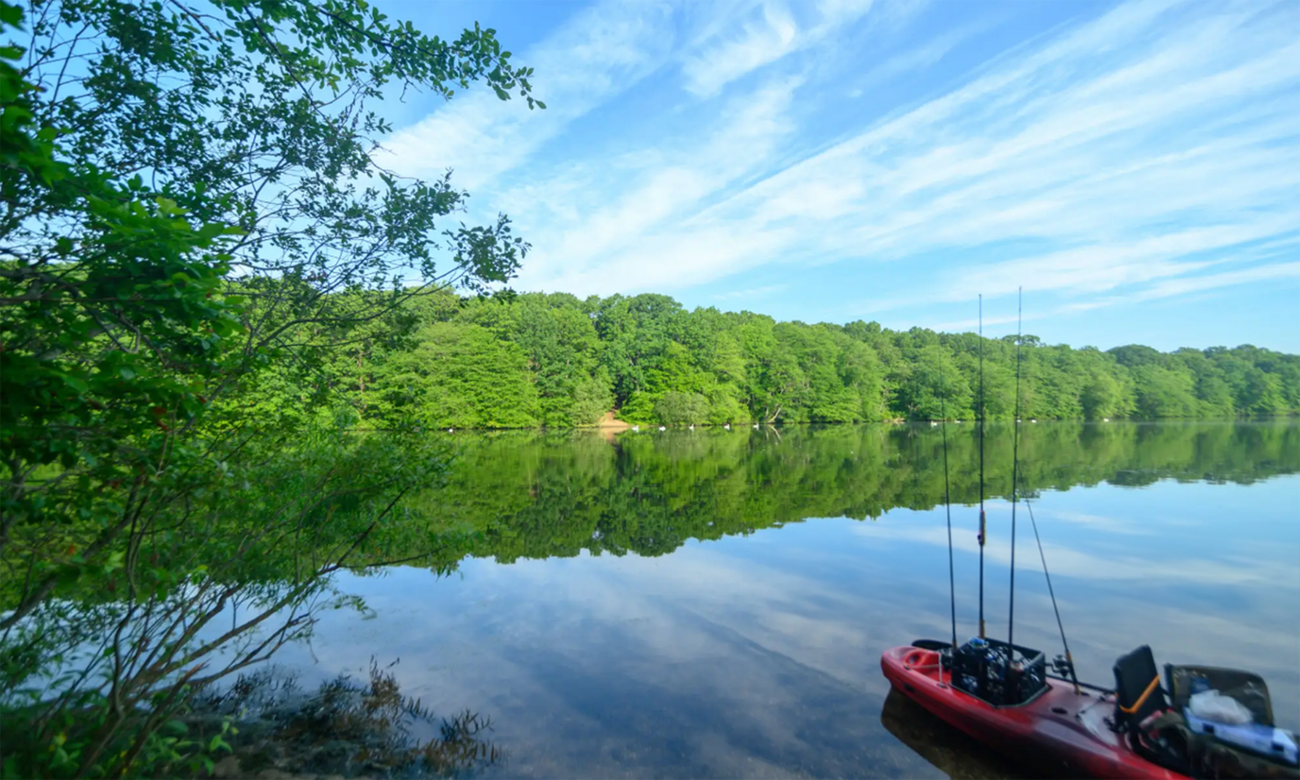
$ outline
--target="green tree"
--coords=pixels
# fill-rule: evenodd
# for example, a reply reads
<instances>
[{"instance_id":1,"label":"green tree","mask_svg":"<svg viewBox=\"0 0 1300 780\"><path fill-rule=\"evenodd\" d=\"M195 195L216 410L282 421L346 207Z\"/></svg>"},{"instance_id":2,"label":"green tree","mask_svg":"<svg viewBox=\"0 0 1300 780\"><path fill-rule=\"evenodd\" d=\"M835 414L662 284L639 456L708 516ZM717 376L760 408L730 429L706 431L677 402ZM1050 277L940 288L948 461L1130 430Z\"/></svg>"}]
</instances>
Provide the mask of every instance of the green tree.
<instances>
[{"instance_id":1,"label":"green tree","mask_svg":"<svg viewBox=\"0 0 1300 780\"><path fill-rule=\"evenodd\" d=\"M660 421L667 425L684 425L701 423L707 420L710 406L708 399L698 393L685 393L670 391L663 394L655 404L655 411Z\"/></svg>"},{"instance_id":2,"label":"green tree","mask_svg":"<svg viewBox=\"0 0 1300 780\"><path fill-rule=\"evenodd\" d=\"M934 343L917 350L913 358L912 370L897 395L901 407L910 419L935 420L955 417L970 407L972 398L970 389L948 352L940 344Z\"/></svg>"},{"instance_id":3,"label":"green tree","mask_svg":"<svg viewBox=\"0 0 1300 780\"><path fill-rule=\"evenodd\" d=\"M1194 382L1190 373L1162 367L1153 363L1143 363L1131 371L1135 384L1138 415L1148 418L1186 418L1196 416L1199 406L1194 394Z\"/></svg>"},{"instance_id":4,"label":"green tree","mask_svg":"<svg viewBox=\"0 0 1300 780\"><path fill-rule=\"evenodd\" d=\"M529 427L537 425L538 399L528 368L526 355L518 345L500 340L487 329L477 325L454 323L436 323L428 326L418 335L418 345L414 350L392 357L376 384L380 417L391 424L403 427L414 425L425 429Z\"/></svg>"},{"instance_id":5,"label":"green tree","mask_svg":"<svg viewBox=\"0 0 1300 780\"><path fill-rule=\"evenodd\" d=\"M1083 388L1081 399L1084 415L1089 419L1100 419L1120 416L1122 389L1118 381L1108 373L1099 372L1092 375Z\"/></svg>"},{"instance_id":6,"label":"green tree","mask_svg":"<svg viewBox=\"0 0 1300 780\"><path fill-rule=\"evenodd\" d=\"M1239 403L1242 410L1249 414L1259 416L1271 416L1283 413L1287 409L1281 383L1277 377L1257 367L1252 367L1245 372L1242 390L1239 396Z\"/></svg>"},{"instance_id":7,"label":"green tree","mask_svg":"<svg viewBox=\"0 0 1300 780\"><path fill-rule=\"evenodd\" d=\"M6 772L27 776L140 774L206 755L181 755L156 733L194 688L262 658L311 622L299 611L337 568L382 560L393 505L413 485L433 482L446 456L419 439L363 439L347 434L348 415L283 414L267 420L238 399L273 362L294 365L275 374L279 405L291 405L341 377L356 342L362 366L347 382L363 400L364 365L379 354L366 325L439 286L457 283L474 288L512 276L526 248L503 217L488 226L443 226L465 199L445 178L432 183L399 180L379 167L369 152L392 129L366 106L391 86L425 88L444 96L482 80L503 99L516 93L533 106L528 69L513 66L490 30L475 28L448 42L389 21L360 0L316 4L234 0L140 4L116 0L56 0L38 4L26 30L19 9L0 1L0 27L13 43L0 48L0 247L0 448L3 512L0 534L0 663L6 712L6 730L22 728L33 751L6 751ZM246 607L222 637L235 640L257 629L271 637L213 661L223 644L198 639L205 627L235 603ZM41 675L63 674L75 651L108 638L106 645L53 701L41 698ZM244 575L259 568L280 584L245 586ZM74 596L89 592L100 599L84 609Z\"/></svg>"}]
</instances>

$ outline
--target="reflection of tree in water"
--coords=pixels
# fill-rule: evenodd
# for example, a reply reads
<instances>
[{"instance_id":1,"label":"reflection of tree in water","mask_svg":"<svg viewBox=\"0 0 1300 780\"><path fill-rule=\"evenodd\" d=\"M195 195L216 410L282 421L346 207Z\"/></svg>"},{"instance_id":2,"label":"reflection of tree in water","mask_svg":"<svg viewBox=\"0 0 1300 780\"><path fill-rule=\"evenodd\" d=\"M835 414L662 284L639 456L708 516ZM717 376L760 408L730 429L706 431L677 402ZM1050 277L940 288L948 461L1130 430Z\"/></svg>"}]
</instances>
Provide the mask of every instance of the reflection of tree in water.
<instances>
[{"instance_id":1,"label":"reflection of tree in water","mask_svg":"<svg viewBox=\"0 0 1300 780\"><path fill-rule=\"evenodd\" d=\"M224 718L240 716L239 733L229 738L234 752L218 768L218 776L246 776L272 769L282 772L402 777L467 777L505 760L505 753L485 737L493 728L490 720L468 710L448 718L439 718L417 699L403 695L393 674L372 659L367 681L359 682L345 675L325 683L310 697L297 690L296 678L264 670L240 678L226 691L202 695L195 703L196 723L210 730Z\"/></svg>"},{"instance_id":2,"label":"reflection of tree in water","mask_svg":"<svg viewBox=\"0 0 1300 780\"><path fill-rule=\"evenodd\" d=\"M930 509L943 503L942 436L929 426L786 427L783 437L720 431L663 434L623 433L613 448L601 437L582 433L493 435L465 442L449 485L412 500L423 516L476 528L481 534L473 553L503 561L594 553L659 555L671 552L690 539L708 540L816 517L874 518L893 508ZM1300 426L1286 423L1023 424L1020 466L1026 492L1100 484L1145 485L1163 479L1247 482L1300 471ZM978 498L978 439L974 425L951 425L948 433L953 503L973 504ZM1010 493L1012 425L989 424L986 442L986 495L993 499Z\"/></svg>"},{"instance_id":3,"label":"reflection of tree in water","mask_svg":"<svg viewBox=\"0 0 1300 780\"><path fill-rule=\"evenodd\" d=\"M445 485L416 495L360 499L368 475L381 495L388 475L404 469L403 448L387 448L377 435L353 450L316 449L261 477L268 489L210 496L207 514L220 536L143 534L123 573L70 581L57 599L12 620L0 656L0 727L30 736L34 747L61 735L81 747L58 760L63 774L86 772L105 756L126 767L156 746L151 734L197 689L270 656L281 643L307 634L320 608L350 602L330 587L331 572L414 558L444 572L467 553L506 561L593 553L663 555L692 539L710 540L816 517L874 518L895 507L927 509L940 505L944 494L942 438L937 428L873 426L788 427L779 438L765 432L622 433L614 446L595 433L499 434L465 439ZM1021 466L1027 491L1110 483L1141 485L1165 478L1247 482L1300 471L1300 424L1278 423L1047 424L1022 426ZM466 758L498 760L476 737L476 717L450 723L441 740L425 735L423 766L459 771ZM978 496L978 442L972 425L952 425L948 434L953 502L972 504ZM986 485L990 498L1009 491L1012 426L988 427ZM182 735L187 748L153 763L161 766L220 758L191 735ZM22 570L0 570L0 591L16 604L26 581ZM47 691L39 671L74 674ZM303 724L295 739L320 731Z\"/></svg>"}]
</instances>

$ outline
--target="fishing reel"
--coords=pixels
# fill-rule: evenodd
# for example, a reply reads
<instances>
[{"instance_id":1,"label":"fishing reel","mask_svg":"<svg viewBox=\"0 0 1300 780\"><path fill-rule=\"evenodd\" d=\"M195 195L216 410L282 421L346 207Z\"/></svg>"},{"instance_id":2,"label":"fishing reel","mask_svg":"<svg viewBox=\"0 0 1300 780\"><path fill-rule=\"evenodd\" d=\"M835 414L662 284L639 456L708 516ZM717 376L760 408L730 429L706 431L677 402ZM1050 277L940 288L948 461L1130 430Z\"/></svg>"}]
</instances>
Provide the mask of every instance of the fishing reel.
<instances>
[{"instance_id":1,"label":"fishing reel","mask_svg":"<svg viewBox=\"0 0 1300 780\"><path fill-rule=\"evenodd\" d=\"M1053 660L1051 665L1054 673L1059 677L1071 680L1074 680L1074 666L1072 661L1064 655L1058 655Z\"/></svg>"}]
</instances>

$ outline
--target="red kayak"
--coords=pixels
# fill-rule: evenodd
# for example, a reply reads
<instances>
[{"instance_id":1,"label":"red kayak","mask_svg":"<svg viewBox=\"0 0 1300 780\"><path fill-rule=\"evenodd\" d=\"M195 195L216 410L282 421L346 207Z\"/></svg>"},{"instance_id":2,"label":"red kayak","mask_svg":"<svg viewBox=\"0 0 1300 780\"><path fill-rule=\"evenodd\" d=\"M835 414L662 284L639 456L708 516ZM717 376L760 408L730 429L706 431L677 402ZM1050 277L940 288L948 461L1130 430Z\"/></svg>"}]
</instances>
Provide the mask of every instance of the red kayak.
<instances>
[{"instance_id":1,"label":"red kayak","mask_svg":"<svg viewBox=\"0 0 1300 780\"><path fill-rule=\"evenodd\" d=\"M1097 690L1076 690L1071 683L1049 677L1043 690L1024 704L996 707L951 685L951 672L941 664L939 651L913 646L901 646L886 651L881 658L882 671L895 689L943 720L985 744L1048 773L1083 775L1099 778L1185 778L1189 776L1165 768L1138 755L1124 736L1112 730L1106 718L1115 711L1115 695Z\"/></svg>"}]
</instances>

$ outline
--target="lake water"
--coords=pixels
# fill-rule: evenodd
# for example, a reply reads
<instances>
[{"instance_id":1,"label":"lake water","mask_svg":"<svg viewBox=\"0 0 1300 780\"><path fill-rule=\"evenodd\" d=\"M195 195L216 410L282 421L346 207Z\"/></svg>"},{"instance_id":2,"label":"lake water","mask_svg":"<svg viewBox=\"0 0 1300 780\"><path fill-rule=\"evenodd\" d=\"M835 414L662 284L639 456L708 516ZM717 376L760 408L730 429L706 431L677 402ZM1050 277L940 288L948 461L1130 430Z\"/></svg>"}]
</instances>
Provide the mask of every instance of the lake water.
<instances>
[{"instance_id":1,"label":"lake water","mask_svg":"<svg viewBox=\"0 0 1300 780\"><path fill-rule=\"evenodd\" d=\"M276 660L309 682L390 662L403 690L444 715L469 708L493 719L493 741L509 755L488 777L1015 777L1019 770L889 694L878 663L882 650L920 638L951 635L942 462L944 430L926 425L650 433L474 436L454 439L462 451L450 484L419 499L431 511L483 531L481 550L447 578L413 567L339 581L344 591L363 596L371 611L327 613L309 644L285 647ZM1107 685L1115 656L1147 642L1161 663L1199 663L1257 670L1269 683L1279 726L1300 726L1300 426L1300 423L1025 424L1020 465L1081 679ZM978 470L973 425L948 426L959 637L976 632ZM1005 636L1008 618L1010 428L989 429L986 609L990 636ZM1025 504L1018 511L1015 640L1057 655L1060 642Z\"/></svg>"}]
</instances>

